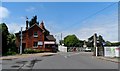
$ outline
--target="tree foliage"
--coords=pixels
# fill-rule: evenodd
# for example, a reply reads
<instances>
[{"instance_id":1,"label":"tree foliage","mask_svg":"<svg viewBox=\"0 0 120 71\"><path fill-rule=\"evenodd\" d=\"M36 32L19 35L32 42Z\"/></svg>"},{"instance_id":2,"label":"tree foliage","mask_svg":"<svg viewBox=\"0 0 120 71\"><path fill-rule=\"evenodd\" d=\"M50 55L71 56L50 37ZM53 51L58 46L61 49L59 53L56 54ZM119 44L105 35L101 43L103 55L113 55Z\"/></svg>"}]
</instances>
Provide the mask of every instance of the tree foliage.
<instances>
[{"instance_id":1,"label":"tree foliage","mask_svg":"<svg viewBox=\"0 0 120 71\"><path fill-rule=\"evenodd\" d=\"M14 35L9 33L7 25L5 23L1 23L0 25L0 29L2 32L2 55L7 55L8 52L12 52L12 51L16 52L15 38L15 36Z\"/></svg>"},{"instance_id":2,"label":"tree foliage","mask_svg":"<svg viewBox=\"0 0 120 71\"><path fill-rule=\"evenodd\" d=\"M97 36L97 34L95 34L96 36L97 42L97 46L103 47L103 44L105 41L101 35ZM92 36L88 38L88 43L86 44L90 47L94 47L93 42L94 44L94 36Z\"/></svg>"},{"instance_id":3,"label":"tree foliage","mask_svg":"<svg viewBox=\"0 0 120 71\"><path fill-rule=\"evenodd\" d=\"M59 40L60 45L64 44L64 40Z\"/></svg>"},{"instance_id":4,"label":"tree foliage","mask_svg":"<svg viewBox=\"0 0 120 71\"><path fill-rule=\"evenodd\" d=\"M34 15L36 16L32 16L34 17L28 22L30 27L35 24L39 25L39 22L37 20L37 15ZM46 36L50 34L50 33L43 25L44 33Z\"/></svg>"},{"instance_id":5,"label":"tree foliage","mask_svg":"<svg viewBox=\"0 0 120 71\"><path fill-rule=\"evenodd\" d=\"M106 46L111 46L111 42L110 41L106 41L105 47Z\"/></svg>"},{"instance_id":6,"label":"tree foliage","mask_svg":"<svg viewBox=\"0 0 120 71\"><path fill-rule=\"evenodd\" d=\"M65 37L64 40L64 45L68 47L76 47L82 45L81 41L82 43L82 41L79 40L76 36L77 35L69 35Z\"/></svg>"},{"instance_id":7,"label":"tree foliage","mask_svg":"<svg viewBox=\"0 0 120 71\"><path fill-rule=\"evenodd\" d=\"M103 43L105 43L105 41L101 35L99 35L98 38L99 43L98 44L99 47L103 47Z\"/></svg>"},{"instance_id":8,"label":"tree foliage","mask_svg":"<svg viewBox=\"0 0 120 71\"><path fill-rule=\"evenodd\" d=\"M7 40L9 42L7 42L9 46L8 45L9 49L8 51L11 52L17 52L16 43L15 45L15 40L16 38L14 34L9 34Z\"/></svg>"},{"instance_id":9,"label":"tree foliage","mask_svg":"<svg viewBox=\"0 0 120 71\"><path fill-rule=\"evenodd\" d=\"M8 28L5 23L1 23L0 26L2 28L0 28L2 31L2 54L8 53L7 52L8 50L7 37L9 35Z\"/></svg>"},{"instance_id":10,"label":"tree foliage","mask_svg":"<svg viewBox=\"0 0 120 71\"><path fill-rule=\"evenodd\" d=\"M29 24L30 27L35 24L38 24L39 26L39 22L37 22L37 16L36 15L34 16L33 17L30 21Z\"/></svg>"},{"instance_id":11,"label":"tree foliage","mask_svg":"<svg viewBox=\"0 0 120 71\"><path fill-rule=\"evenodd\" d=\"M105 46L120 46L120 42L114 42L106 41L105 44L106 42Z\"/></svg>"}]
</instances>

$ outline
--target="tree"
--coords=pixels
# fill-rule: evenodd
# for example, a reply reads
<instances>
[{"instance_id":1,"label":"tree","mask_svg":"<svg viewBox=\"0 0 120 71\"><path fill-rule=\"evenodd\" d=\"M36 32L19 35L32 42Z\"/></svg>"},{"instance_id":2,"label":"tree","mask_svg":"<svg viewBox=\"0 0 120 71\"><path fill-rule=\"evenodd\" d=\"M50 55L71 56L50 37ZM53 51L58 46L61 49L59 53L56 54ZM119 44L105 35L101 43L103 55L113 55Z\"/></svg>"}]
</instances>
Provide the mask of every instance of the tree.
<instances>
[{"instance_id":1,"label":"tree","mask_svg":"<svg viewBox=\"0 0 120 71\"><path fill-rule=\"evenodd\" d=\"M59 40L60 45L62 45L64 42L64 40Z\"/></svg>"},{"instance_id":2,"label":"tree","mask_svg":"<svg viewBox=\"0 0 120 71\"><path fill-rule=\"evenodd\" d=\"M112 41L111 46L120 46L120 42L113 42Z\"/></svg>"},{"instance_id":3,"label":"tree","mask_svg":"<svg viewBox=\"0 0 120 71\"><path fill-rule=\"evenodd\" d=\"M87 46L90 47L94 47L93 42L94 44L94 37L92 36L88 38Z\"/></svg>"},{"instance_id":4,"label":"tree","mask_svg":"<svg viewBox=\"0 0 120 71\"><path fill-rule=\"evenodd\" d=\"M33 18L29 21L29 25L30 27L35 24L39 25L39 22L37 22L37 15L33 16ZM46 36L50 34L50 32L46 29L45 28L43 25L44 33ZM42 21L42 23L43 23L43 22Z\"/></svg>"},{"instance_id":5,"label":"tree","mask_svg":"<svg viewBox=\"0 0 120 71\"><path fill-rule=\"evenodd\" d=\"M88 47L93 47L92 49L94 52L94 56L96 54L95 51L96 53L96 48L97 46L98 48L98 55L103 55L104 54L104 50L103 43L105 43L105 41L101 35L97 36L96 32L94 35L96 36L96 44L97 44L95 48L94 44L93 46L94 42L94 36L92 36L89 38L88 39L88 44L87 42Z\"/></svg>"},{"instance_id":6,"label":"tree","mask_svg":"<svg viewBox=\"0 0 120 71\"><path fill-rule=\"evenodd\" d=\"M9 42L7 42L9 46L7 47L9 47L8 51L13 52L17 52L16 43L15 45L15 40L16 38L14 34L9 34L7 40Z\"/></svg>"},{"instance_id":7,"label":"tree","mask_svg":"<svg viewBox=\"0 0 120 71\"><path fill-rule=\"evenodd\" d=\"M2 55L8 55L8 53L9 51L12 55L13 52L17 52L16 46L15 43L15 39L16 39L14 34L11 34L9 33L7 25L5 23L1 23L0 26L0 30L2 33Z\"/></svg>"},{"instance_id":8,"label":"tree","mask_svg":"<svg viewBox=\"0 0 120 71\"><path fill-rule=\"evenodd\" d=\"M72 47L76 46L79 42L79 39L74 35L69 35L65 37L64 40L64 45L68 47Z\"/></svg>"},{"instance_id":9,"label":"tree","mask_svg":"<svg viewBox=\"0 0 120 71\"><path fill-rule=\"evenodd\" d=\"M29 24L30 27L35 24L38 24L39 26L39 22L37 22L37 16L36 15L34 16L33 17L30 21Z\"/></svg>"},{"instance_id":10,"label":"tree","mask_svg":"<svg viewBox=\"0 0 120 71\"><path fill-rule=\"evenodd\" d=\"M80 40L76 43L76 47L83 47L84 43L84 41Z\"/></svg>"},{"instance_id":11,"label":"tree","mask_svg":"<svg viewBox=\"0 0 120 71\"><path fill-rule=\"evenodd\" d=\"M98 36L97 37L97 46L99 46L103 47L103 43L105 43L105 41L101 35L100 35ZM88 44L87 42L88 46L93 47L94 39L94 37L92 35L89 39L88 37Z\"/></svg>"},{"instance_id":12,"label":"tree","mask_svg":"<svg viewBox=\"0 0 120 71\"><path fill-rule=\"evenodd\" d=\"M8 49L7 38L9 34L8 28L5 23L1 23L0 25L0 29L2 32L2 54L5 55L3 54L7 53Z\"/></svg>"},{"instance_id":13,"label":"tree","mask_svg":"<svg viewBox=\"0 0 120 71\"><path fill-rule=\"evenodd\" d=\"M97 44L99 48L98 47L99 55L104 55L104 47L103 43L105 43L105 41L101 35L99 35L98 38L99 43Z\"/></svg>"},{"instance_id":14,"label":"tree","mask_svg":"<svg viewBox=\"0 0 120 71\"><path fill-rule=\"evenodd\" d=\"M104 42L106 43L105 46L111 46L111 42L109 41Z\"/></svg>"},{"instance_id":15,"label":"tree","mask_svg":"<svg viewBox=\"0 0 120 71\"><path fill-rule=\"evenodd\" d=\"M105 43L105 41L101 35L99 35L98 38L99 43L97 44L101 47L103 47L103 43Z\"/></svg>"}]
</instances>

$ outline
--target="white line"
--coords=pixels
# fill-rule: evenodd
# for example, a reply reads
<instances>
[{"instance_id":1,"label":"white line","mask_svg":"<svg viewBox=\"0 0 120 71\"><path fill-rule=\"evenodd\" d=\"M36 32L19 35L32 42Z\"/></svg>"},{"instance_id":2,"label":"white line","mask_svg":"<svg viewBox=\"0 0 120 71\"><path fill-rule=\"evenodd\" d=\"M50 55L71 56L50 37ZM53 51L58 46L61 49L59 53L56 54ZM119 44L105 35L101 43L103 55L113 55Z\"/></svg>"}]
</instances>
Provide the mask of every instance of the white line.
<instances>
[{"instance_id":1,"label":"white line","mask_svg":"<svg viewBox=\"0 0 120 71\"><path fill-rule=\"evenodd\" d=\"M67 56L63 56L66 58L67 58Z\"/></svg>"},{"instance_id":2,"label":"white line","mask_svg":"<svg viewBox=\"0 0 120 71\"><path fill-rule=\"evenodd\" d=\"M58 54L65 57L66 58L70 57L71 56L81 54L79 53L74 53L70 54Z\"/></svg>"}]
</instances>

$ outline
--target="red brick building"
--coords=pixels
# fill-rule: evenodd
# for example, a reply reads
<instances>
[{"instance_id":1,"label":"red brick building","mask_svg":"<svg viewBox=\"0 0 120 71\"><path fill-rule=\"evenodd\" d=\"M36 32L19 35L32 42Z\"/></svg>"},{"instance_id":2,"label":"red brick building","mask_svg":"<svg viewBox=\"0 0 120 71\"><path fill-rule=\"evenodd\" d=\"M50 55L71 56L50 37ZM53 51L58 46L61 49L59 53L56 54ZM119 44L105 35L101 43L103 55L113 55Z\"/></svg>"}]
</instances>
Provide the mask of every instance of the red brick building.
<instances>
[{"instance_id":1,"label":"red brick building","mask_svg":"<svg viewBox=\"0 0 120 71\"><path fill-rule=\"evenodd\" d=\"M23 49L37 49L45 51L54 51L52 50L56 49L56 40L53 35L50 35L48 30L45 28L43 20L40 24L40 25L35 22L34 24L29 27L28 28L29 24L28 20L26 20L26 28L23 32L22 30L22 39L23 37L22 41L22 45ZM20 45L20 32L19 32L15 34L16 36L16 45L19 49Z\"/></svg>"}]
</instances>

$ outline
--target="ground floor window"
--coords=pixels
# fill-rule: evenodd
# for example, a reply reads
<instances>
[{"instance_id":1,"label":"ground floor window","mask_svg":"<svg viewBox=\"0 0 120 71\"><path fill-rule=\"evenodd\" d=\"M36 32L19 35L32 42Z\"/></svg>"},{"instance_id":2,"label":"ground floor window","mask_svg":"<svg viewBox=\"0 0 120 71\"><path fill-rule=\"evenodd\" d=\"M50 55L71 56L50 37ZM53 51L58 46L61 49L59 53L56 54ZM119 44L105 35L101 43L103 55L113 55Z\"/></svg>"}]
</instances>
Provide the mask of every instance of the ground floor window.
<instances>
[{"instance_id":1,"label":"ground floor window","mask_svg":"<svg viewBox=\"0 0 120 71\"><path fill-rule=\"evenodd\" d=\"M38 46L38 42L34 42L33 46L35 47L33 48L37 48Z\"/></svg>"},{"instance_id":2,"label":"ground floor window","mask_svg":"<svg viewBox=\"0 0 120 71\"><path fill-rule=\"evenodd\" d=\"M48 48L53 48L55 46L51 44L46 44L45 47Z\"/></svg>"},{"instance_id":3,"label":"ground floor window","mask_svg":"<svg viewBox=\"0 0 120 71\"><path fill-rule=\"evenodd\" d=\"M42 46L44 44L42 43L44 42L40 41L39 40L38 45Z\"/></svg>"}]
</instances>

